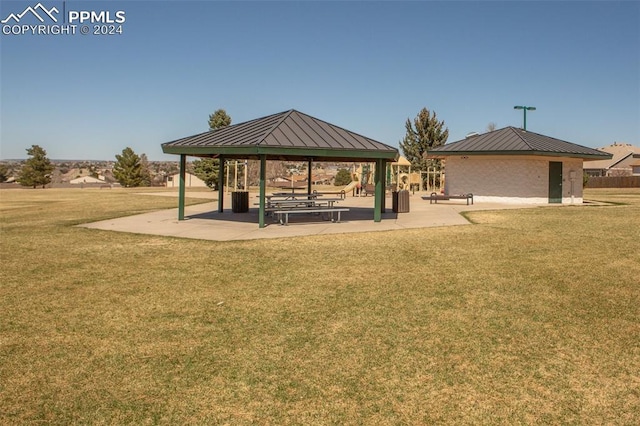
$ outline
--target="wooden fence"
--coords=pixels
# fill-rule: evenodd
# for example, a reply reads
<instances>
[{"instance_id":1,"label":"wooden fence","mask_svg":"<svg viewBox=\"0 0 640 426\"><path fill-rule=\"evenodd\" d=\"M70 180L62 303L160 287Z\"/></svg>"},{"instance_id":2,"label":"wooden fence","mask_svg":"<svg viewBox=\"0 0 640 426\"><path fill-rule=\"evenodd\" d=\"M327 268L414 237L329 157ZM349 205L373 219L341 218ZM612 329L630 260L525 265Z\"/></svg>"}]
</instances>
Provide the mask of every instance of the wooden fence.
<instances>
[{"instance_id":1,"label":"wooden fence","mask_svg":"<svg viewBox=\"0 0 640 426\"><path fill-rule=\"evenodd\" d=\"M589 178L585 186L587 188L636 188L640 187L640 176L610 176L606 177L589 177Z\"/></svg>"}]
</instances>

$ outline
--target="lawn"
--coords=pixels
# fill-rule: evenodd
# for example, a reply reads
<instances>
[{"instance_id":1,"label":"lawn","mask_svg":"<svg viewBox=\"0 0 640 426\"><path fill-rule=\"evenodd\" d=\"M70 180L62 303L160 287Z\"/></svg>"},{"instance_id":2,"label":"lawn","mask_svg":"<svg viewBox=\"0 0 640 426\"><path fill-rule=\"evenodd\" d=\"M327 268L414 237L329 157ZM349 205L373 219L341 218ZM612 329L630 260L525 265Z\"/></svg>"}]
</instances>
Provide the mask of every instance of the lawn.
<instances>
[{"instance_id":1,"label":"lawn","mask_svg":"<svg viewBox=\"0 0 640 426\"><path fill-rule=\"evenodd\" d=\"M74 224L174 206L176 199L138 195L132 190L71 190L0 190L0 424L8 424L446 424L640 424L640 190L589 190L584 198L617 203L609 206L557 207L468 213L474 225L400 231L222 243L80 229Z\"/></svg>"}]
</instances>

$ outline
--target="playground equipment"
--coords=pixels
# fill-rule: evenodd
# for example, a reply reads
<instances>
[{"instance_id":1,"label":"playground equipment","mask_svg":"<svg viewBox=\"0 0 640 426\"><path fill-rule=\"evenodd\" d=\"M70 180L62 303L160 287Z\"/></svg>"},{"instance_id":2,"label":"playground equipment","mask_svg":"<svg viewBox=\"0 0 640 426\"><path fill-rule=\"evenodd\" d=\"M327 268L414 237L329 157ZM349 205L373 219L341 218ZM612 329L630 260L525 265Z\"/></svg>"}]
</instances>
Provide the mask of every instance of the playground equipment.
<instances>
[{"instance_id":1,"label":"playground equipment","mask_svg":"<svg viewBox=\"0 0 640 426\"><path fill-rule=\"evenodd\" d=\"M352 183L347 187L353 191L355 196L363 196L374 195L375 185L374 181L375 165L367 163L364 164L360 163L357 168L354 163L352 171Z\"/></svg>"},{"instance_id":2,"label":"playground equipment","mask_svg":"<svg viewBox=\"0 0 640 426\"><path fill-rule=\"evenodd\" d=\"M342 191L343 191L346 193L347 193L355 189L357 186L359 182L355 180L354 180L344 187Z\"/></svg>"},{"instance_id":3,"label":"playground equipment","mask_svg":"<svg viewBox=\"0 0 640 426\"><path fill-rule=\"evenodd\" d=\"M399 160L390 164L390 168L387 173L389 181L392 185L395 184L395 190L397 191L407 189L409 189L411 184L410 180L411 167L411 163L404 157L400 155Z\"/></svg>"},{"instance_id":4,"label":"playground equipment","mask_svg":"<svg viewBox=\"0 0 640 426\"><path fill-rule=\"evenodd\" d=\"M393 191L408 190L423 190L440 192L444 185L444 171L431 166L425 171L412 171L410 162L404 157L400 156L397 162L390 163L386 173L386 180L388 185L390 185ZM352 172L352 183L345 188L345 192L356 190L355 195L367 195L365 189L372 186L373 182L373 175L375 172L374 165L370 164L360 164L357 166L354 164Z\"/></svg>"},{"instance_id":5,"label":"playground equipment","mask_svg":"<svg viewBox=\"0 0 640 426\"><path fill-rule=\"evenodd\" d=\"M406 158L401 156L398 161L390 164L390 168L388 171L388 179L390 184L395 185L395 190L407 190L416 189L420 190L422 185L422 179L420 173L411 171L411 163Z\"/></svg>"},{"instance_id":6,"label":"playground equipment","mask_svg":"<svg viewBox=\"0 0 640 426\"><path fill-rule=\"evenodd\" d=\"M225 191L227 194L231 192L231 190L235 191L240 188L240 184L238 180L238 173L239 171L238 166L243 166L244 170L244 183L242 188L246 190L247 186L247 176L248 160L241 161L233 160L234 161L229 160L225 162L224 171L226 175L226 185ZM232 166L234 173L233 180L233 186L230 185L230 170Z\"/></svg>"},{"instance_id":7,"label":"playground equipment","mask_svg":"<svg viewBox=\"0 0 640 426\"><path fill-rule=\"evenodd\" d=\"M441 189L444 188L444 183L445 175L443 170L439 170L434 167L430 167L425 171L420 171L421 181L425 182L424 188L428 191L440 192Z\"/></svg>"}]
</instances>

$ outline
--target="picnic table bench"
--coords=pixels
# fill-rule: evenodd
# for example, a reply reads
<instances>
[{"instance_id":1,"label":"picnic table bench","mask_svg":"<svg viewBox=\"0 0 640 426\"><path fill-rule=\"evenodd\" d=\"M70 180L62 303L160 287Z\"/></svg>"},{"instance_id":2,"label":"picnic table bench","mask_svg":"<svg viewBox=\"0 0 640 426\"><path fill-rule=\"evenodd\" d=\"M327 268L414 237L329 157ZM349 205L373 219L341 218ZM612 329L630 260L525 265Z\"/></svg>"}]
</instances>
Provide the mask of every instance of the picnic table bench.
<instances>
[{"instance_id":1,"label":"picnic table bench","mask_svg":"<svg viewBox=\"0 0 640 426\"><path fill-rule=\"evenodd\" d=\"M346 193L344 190L336 191L318 191L314 190L313 193L319 196L326 195L339 195L341 199L345 199L346 197Z\"/></svg>"},{"instance_id":2,"label":"picnic table bench","mask_svg":"<svg viewBox=\"0 0 640 426\"><path fill-rule=\"evenodd\" d=\"M368 196L370 195L375 196L375 185L373 184L366 184L362 187L361 192L361 194L365 194L363 195Z\"/></svg>"},{"instance_id":3,"label":"picnic table bench","mask_svg":"<svg viewBox=\"0 0 640 426\"><path fill-rule=\"evenodd\" d=\"M328 218L335 222L340 222L342 212L350 210L347 208L339 208L334 206L334 203L343 200L340 198L320 198L303 196L298 199L289 198L281 199L278 197L270 197L265 200L265 212L267 216L271 215L283 225L287 225L289 221L289 214L303 213L326 214Z\"/></svg>"},{"instance_id":4,"label":"picnic table bench","mask_svg":"<svg viewBox=\"0 0 640 426\"><path fill-rule=\"evenodd\" d=\"M299 198L294 198L290 197L286 198L282 197L265 197L265 206L267 209L271 209L279 207L299 207L304 206L311 207L321 205L325 205L329 207L333 207L334 203L343 200L340 198L320 198L320 199L312 197L306 198L305 197ZM259 203L254 203L254 205L259 205Z\"/></svg>"},{"instance_id":5,"label":"picnic table bench","mask_svg":"<svg viewBox=\"0 0 640 426\"><path fill-rule=\"evenodd\" d=\"M324 214L326 213L332 222L339 223L341 218L341 212L348 212L350 208L326 207L314 206L310 207L282 208L273 210L272 213L278 217L279 222L283 225L288 225L289 221L289 214L299 214L304 213L308 214L315 213ZM337 220L334 214L337 213Z\"/></svg>"},{"instance_id":6,"label":"picnic table bench","mask_svg":"<svg viewBox=\"0 0 640 426\"><path fill-rule=\"evenodd\" d=\"M301 193L281 192L275 192L270 195L265 195L265 200L269 201L272 200L295 200L302 199L309 200L316 199L322 196L322 194L314 193L305 193L299 194ZM255 197L259 198L259 194Z\"/></svg>"},{"instance_id":7,"label":"picnic table bench","mask_svg":"<svg viewBox=\"0 0 640 426\"><path fill-rule=\"evenodd\" d=\"M473 199L473 194L470 193L468 194L453 195L447 194L440 194L433 192L427 197L423 197L423 199L429 199L431 205L434 201L437 205L437 200L463 199L465 199L468 205L471 203L472 206L474 204Z\"/></svg>"}]
</instances>

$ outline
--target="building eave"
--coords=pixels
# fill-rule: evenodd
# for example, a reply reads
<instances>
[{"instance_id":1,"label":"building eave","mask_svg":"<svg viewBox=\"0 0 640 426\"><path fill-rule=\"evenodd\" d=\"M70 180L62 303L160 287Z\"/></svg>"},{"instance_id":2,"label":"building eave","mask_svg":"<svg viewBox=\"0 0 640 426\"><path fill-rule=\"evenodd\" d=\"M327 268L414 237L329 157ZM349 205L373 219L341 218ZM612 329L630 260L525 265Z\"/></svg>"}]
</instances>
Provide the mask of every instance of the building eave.
<instances>
[{"instance_id":1,"label":"building eave","mask_svg":"<svg viewBox=\"0 0 640 426\"><path fill-rule=\"evenodd\" d=\"M443 159L447 157L458 156L535 156L556 157L581 158L587 161L592 160L599 160L611 158L611 155L603 154L604 155L594 154L558 152L542 151L501 151L430 151L426 157L436 159Z\"/></svg>"},{"instance_id":2,"label":"building eave","mask_svg":"<svg viewBox=\"0 0 640 426\"><path fill-rule=\"evenodd\" d=\"M366 161L373 161L380 159L390 162L396 161L399 156L398 151L365 150L318 148L297 148L258 146L201 147L175 146L163 144L162 149L165 154L187 155L198 157L216 157L223 156L227 158L248 159L259 159L262 155L266 155L268 159L274 159L294 161L301 161L311 159L318 161L347 161L351 162Z\"/></svg>"}]
</instances>

